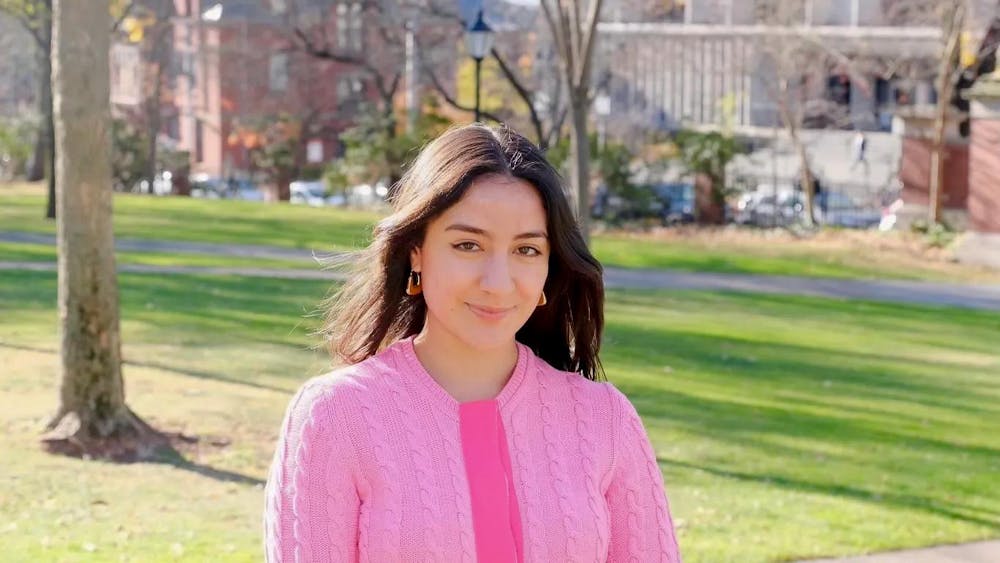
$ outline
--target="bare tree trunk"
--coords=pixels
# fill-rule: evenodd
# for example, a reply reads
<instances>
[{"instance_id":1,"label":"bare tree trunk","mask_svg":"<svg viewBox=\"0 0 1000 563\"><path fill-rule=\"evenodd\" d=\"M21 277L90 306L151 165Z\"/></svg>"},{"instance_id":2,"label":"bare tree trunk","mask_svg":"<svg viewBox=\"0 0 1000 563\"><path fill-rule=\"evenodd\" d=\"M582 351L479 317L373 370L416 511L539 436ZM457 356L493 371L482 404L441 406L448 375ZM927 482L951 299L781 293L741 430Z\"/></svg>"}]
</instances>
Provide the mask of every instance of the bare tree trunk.
<instances>
[{"instance_id":1,"label":"bare tree trunk","mask_svg":"<svg viewBox=\"0 0 1000 563\"><path fill-rule=\"evenodd\" d=\"M587 119L590 102L590 82L597 23L604 0L590 0L586 2L575 0L542 0L540 5L560 58L560 71L569 96L571 127L571 164L570 177L572 189L576 197L577 218L584 239L589 245L589 185L589 141L587 133Z\"/></svg>"},{"instance_id":2,"label":"bare tree trunk","mask_svg":"<svg viewBox=\"0 0 1000 563\"><path fill-rule=\"evenodd\" d=\"M804 221L806 226L811 227L815 226L814 215L814 200L815 190L814 179L811 171L807 153L798 131L794 126L789 128L791 136L793 147L799 159L800 165L800 179L803 191L804 205Z\"/></svg>"},{"instance_id":3,"label":"bare tree trunk","mask_svg":"<svg viewBox=\"0 0 1000 563\"><path fill-rule=\"evenodd\" d=\"M36 51L36 64L39 74L37 93L37 103L38 113L41 118L37 134L33 157L26 173L27 180L32 182L42 180L45 176L45 160L48 154L46 139L46 118L51 108L51 98L50 79L46 77L46 71L49 67L50 53L39 47Z\"/></svg>"},{"instance_id":4,"label":"bare tree trunk","mask_svg":"<svg viewBox=\"0 0 1000 563\"><path fill-rule=\"evenodd\" d=\"M147 145L146 150L147 156L145 176L149 187L150 193L154 193L154 188L157 172L157 137L160 127L160 98L159 87L155 89L147 103ZM162 74L159 68L156 72L156 79L158 83Z\"/></svg>"},{"instance_id":5,"label":"bare tree trunk","mask_svg":"<svg viewBox=\"0 0 1000 563\"><path fill-rule=\"evenodd\" d=\"M57 181L55 132L53 98L51 82L51 63L43 69L46 75L42 80L45 84L44 91L46 95L44 102L46 109L43 128L45 141L44 169L47 180L47 195L46 218L55 219L57 214L56 203L56 185Z\"/></svg>"},{"instance_id":6,"label":"bare tree trunk","mask_svg":"<svg viewBox=\"0 0 1000 563\"><path fill-rule=\"evenodd\" d=\"M166 439L136 417L125 404L121 364L118 294L111 215L112 200L110 154L110 141L108 0L55 0L53 18L53 74L58 184L58 294L60 329L61 381L59 409L49 424L43 444L47 450L68 455L127 460L152 457Z\"/></svg>"},{"instance_id":7,"label":"bare tree trunk","mask_svg":"<svg viewBox=\"0 0 1000 563\"><path fill-rule=\"evenodd\" d=\"M815 227L813 198L814 186L807 152L799 134L799 125L801 121L797 116L792 114L791 99L792 92L789 88L787 79L782 79L779 92L780 99L778 105L781 119L788 132L792 146L799 160L800 180L803 191L804 205L804 222L807 227Z\"/></svg>"},{"instance_id":8,"label":"bare tree trunk","mask_svg":"<svg viewBox=\"0 0 1000 563\"><path fill-rule=\"evenodd\" d=\"M939 99L936 105L931 146L929 177L928 222L932 224L940 223L942 216L942 203L945 180L944 167L945 149L945 134L947 114L947 103L942 103Z\"/></svg>"},{"instance_id":9,"label":"bare tree trunk","mask_svg":"<svg viewBox=\"0 0 1000 563\"><path fill-rule=\"evenodd\" d=\"M942 216L942 199L945 180L944 168L945 150L945 137L948 111L954 89L956 69L959 65L960 41L965 19L965 7L963 3L959 3L952 12L944 14L944 24L943 29L945 44L939 64L937 83L938 97L936 101L931 153L929 180L928 222L932 224L940 223Z\"/></svg>"},{"instance_id":10,"label":"bare tree trunk","mask_svg":"<svg viewBox=\"0 0 1000 563\"><path fill-rule=\"evenodd\" d=\"M587 129L587 116L588 108L586 96L572 98L571 103L571 137L570 160L570 182L575 188L572 193L576 209L578 222L585 240L589 245L589 234L590 212L589 205L590 195L589 190L590 182L589 141Z\"/></svg>"},{"instance_id":11,"label":"bare tree trunk","mask_svg":"<svg viewBox=\"0 0 1000 563\"><path fill-rule=\"evenodd\" d=\"M151 51L151 60L157 65L146 106L148 131L147 148L147 167L146 174L149 187L152 192L157 173L157 139L161 126L162 91L164 72L170 60L170 34L173 29L170 19L174 12L172 4L162 0L156 8L156 22L153 29Z\"/></svg>"},{"instance_id":12,"label":"bare tree trunk","mask_svg":"<svg viewBox=\"0 0 1000 563\"><path fill-rule=\"evenodd\" d=\"M56 218L56 183L54 126L53 107L53 98L51 76L52 38L52 25L51 2L47 2L39 16L42 20L39 26L40 42L39 70L40 74L39 89L39 101L41 110L42 122L40 133L42 141L40 154L36 155L42 168L43 175L47 180L47 199L45 217L50 220Z\"/></svg>"}]
</instances>

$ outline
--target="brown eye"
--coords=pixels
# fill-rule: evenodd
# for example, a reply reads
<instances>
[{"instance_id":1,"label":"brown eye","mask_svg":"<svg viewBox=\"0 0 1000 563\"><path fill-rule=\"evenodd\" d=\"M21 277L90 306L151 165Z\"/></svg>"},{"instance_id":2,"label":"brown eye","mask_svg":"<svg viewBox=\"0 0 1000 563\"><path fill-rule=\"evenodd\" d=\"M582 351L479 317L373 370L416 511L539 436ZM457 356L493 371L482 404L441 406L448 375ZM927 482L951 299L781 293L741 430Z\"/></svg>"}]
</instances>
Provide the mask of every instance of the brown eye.
<instances>
[{"instance_id":1,"label":"brown eye","mask_svg":"<svg viewBox=\"0 0 1000 563\"><path fill-rule=\"evenodd\" d=\"M527 246L523 246L518 248L518 253L523 256L541 256L541 251L535 247Z\"/></svg>"},{"instance_id":2,"label":"brown eye","mask_svg":"<svg viewBox=\"0 0 1000 563\"><path fill-rule=\"evenodd\" d=\"M453 245L453 248L463 251L474 251L479 249L479 245L474 242L466 241Z\"/></svg>"}]
</instances>

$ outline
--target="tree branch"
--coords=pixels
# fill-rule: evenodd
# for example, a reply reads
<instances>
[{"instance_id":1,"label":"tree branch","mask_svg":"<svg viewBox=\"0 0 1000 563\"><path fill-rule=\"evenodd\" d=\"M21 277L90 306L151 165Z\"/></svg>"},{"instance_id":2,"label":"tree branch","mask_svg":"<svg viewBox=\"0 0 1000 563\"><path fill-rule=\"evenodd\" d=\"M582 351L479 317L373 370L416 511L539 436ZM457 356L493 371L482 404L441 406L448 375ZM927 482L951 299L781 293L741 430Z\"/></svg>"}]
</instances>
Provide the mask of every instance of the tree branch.
<instances>
[{"instance_id":1,"label":"tree branch","mask_svg":"<svg viewBox=\"0 0 1000 563\"><path fill-rule=\"evenodd\" d=\"M555 8L560 10L558 21L556 18L549 3L551 0L541 0L540 4L557 50L560 54L559 58L562 62L561 67L568 86L572 86L572 80L575 73L573 72L574 65L572 57L572 51L568 43L568 30L563 27L563 14L558 6Z\"/></svg>"},{"instance_id":2,"label":"tree branch","mask_svg":"<svg viewBox=\"0 0 1000 563\"><path fill-rule=\"evenodd\" d=\"M335 52L326 47L317 47L302 29L295 27L292 32L298 37L301 42L301 47L305 52L313 57L330 60L341 63L359 66L364 66L366 61L355 56L342 53Z\"/></svg>"},{"instance_id":3,"label":"tree branch","mask_svg":"<svg viewBox=\"0 0 1000 563\"><path fill-rule=\"evenodd\" d=\"M568 23L569 37L571 47L573 51L574 60L579 61L583 53L582 47L584 40L581 36L581 23L579 2L582 0L569 0L570 7L567 15L565 8L561 8L561 12L567 17L562 18ZM592 6L597 0L590 0Z\"/></svg>"},{"instance_id":4,"label":"tree branch","mask_svg":"<svg viewBox=\"0 0 1000 563\"><path fill-rule=\"evenodd\" d=\"M21 25L32 37L40 49L46 50L45 38L42 34L42 28L47 26L41 20L43 16L41 12L36 12L34 18L28 17L24 10L16 8L13 4L0 0L0 12L4 12L18 21ZM51 17L50 13L47 17Z\"/></svg>"},{"instance_id":5,"label":"tree branch","mask_svg":"<svg viewBox=\"0 0 1000 563\"><path fill-rule=\"evenodd\" d=\"M546 143L547 135L545 135L541 121L534 106L532 93L527 90L517 77L496 48L492 48L491 53L498 63L501 71L527 106L529 111L531 121L536 134L539 145L547 146Z\"/></svg>"},{"instance_id":6,"label":"tree branch","mask_svg":"<svg viewBox=\"0 0 1000 563\"><path fill-rule=\"evenodd\" d=\"M135 5L134 1L128 4L121 15L121 16L116 19L112 26L111 31L113 33L117 32L124 20L130 15Z\"/></svg>"},{"instance_id":7,"label":"tree branch","mask_svg":"<svg viewBox=\"0 0 1000 563\"><path fill-rule=\"evenodd\" d=\"M465 106L461 104L452 96L447 92L434 72L432 67L422 56L419 57L422 69L426 76L430 78L431 83L437 93L451 106L461 111L469 113L474 113L475 109L474 107ZM481 116L499 123L504 121L488 111L480 110Z\"/></svg>"},{"instance_id":8,"label":"tree branch","mask_svg":"<svg viewBox=\"0 0 1000 563\"><path fill-rule=\"evenodd\" d=\"M587 28L583 38L583 43L581 51L582 60L583 64L579 68L579 74L576 78L577 85L585 85L589 83L594 47L596 35L596 27L602 5L602 0L590 0L590 11L588 14L586 24Z\"/></svg>"},{"instance_id":9,"label":"tree branch","mask_svg":"<svg viewBox=\"0 0 1000 563\"><path fill-rule=\"evenodd\" d=\"M559 114L557 118L553 123L550 129L545 144L545 148L550 147L558 141L566 118L568 114L568 107L564 106L559 110Z\"/></svg>"}]
</instances>

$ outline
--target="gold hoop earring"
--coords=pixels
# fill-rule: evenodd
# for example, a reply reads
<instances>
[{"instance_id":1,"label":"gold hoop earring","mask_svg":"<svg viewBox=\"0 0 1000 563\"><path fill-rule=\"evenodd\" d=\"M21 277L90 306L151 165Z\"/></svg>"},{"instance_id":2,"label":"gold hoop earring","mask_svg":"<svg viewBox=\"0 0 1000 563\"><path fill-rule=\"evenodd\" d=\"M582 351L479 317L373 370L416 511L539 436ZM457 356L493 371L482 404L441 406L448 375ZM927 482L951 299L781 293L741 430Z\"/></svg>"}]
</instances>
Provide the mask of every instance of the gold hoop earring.
<instances>
[{"instance_id":1,"label":"gold hoop earring","mask_svg":"<svg viewBox=\"0 0 1000 563\"><path fill-rule=\"evenodd\" d=\"M543 306L547 304L547 299L545 294L543 290L537 305L539 306Z\"/></svg>"},{"instance_id":2,"label":"gold hoop earring","mask_svg":"<svg viewBox=\"0 0 1000 563\"><path fill-rule=\"evenodd\" d=\"M413 296L420 294L422 291L420 272L414 271L411 270L407 283L406 294Z\"/></svg>"}]
</instances>

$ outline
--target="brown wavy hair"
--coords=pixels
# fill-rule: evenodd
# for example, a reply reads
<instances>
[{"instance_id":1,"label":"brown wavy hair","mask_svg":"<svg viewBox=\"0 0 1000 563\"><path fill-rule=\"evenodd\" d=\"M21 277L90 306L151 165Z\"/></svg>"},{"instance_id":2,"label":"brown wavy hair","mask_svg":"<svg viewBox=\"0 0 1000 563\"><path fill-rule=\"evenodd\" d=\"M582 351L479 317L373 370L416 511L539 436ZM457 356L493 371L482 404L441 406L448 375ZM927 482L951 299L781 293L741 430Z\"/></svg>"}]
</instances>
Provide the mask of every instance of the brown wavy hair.
<instances>
[{"instance_id":1,"label":"brown wavy hair","mask_svg":"<svg viewBox=\"0 0 1000 563\"><path fill-rule=\"evenodd\" d=\"M393 213L375 225L372 243L353 260L354 269L345 285L328 299L322 332L328 340L332 356L350 364L361 362L398 340L418 333L423 327L427 308L421 296L407 296L405 290L410 267L410 251L421 245L428 224L457 202L478 177L493 174L522 179L536 188L545 208L550 246L549 270L544 289L549 303L537 308L515 337L552 366L593 380L605 377L598 357L603 329L604 288L601 265L588 250L570 206L561 177L535 145L509 128L476 124L449 129L424 148L399 183L392 199Z\"/></svg>"}]
</instances>

